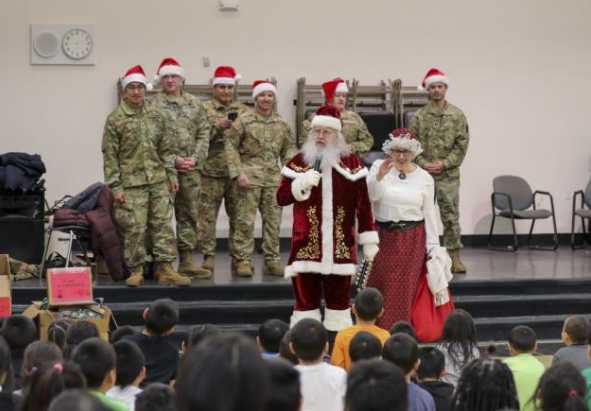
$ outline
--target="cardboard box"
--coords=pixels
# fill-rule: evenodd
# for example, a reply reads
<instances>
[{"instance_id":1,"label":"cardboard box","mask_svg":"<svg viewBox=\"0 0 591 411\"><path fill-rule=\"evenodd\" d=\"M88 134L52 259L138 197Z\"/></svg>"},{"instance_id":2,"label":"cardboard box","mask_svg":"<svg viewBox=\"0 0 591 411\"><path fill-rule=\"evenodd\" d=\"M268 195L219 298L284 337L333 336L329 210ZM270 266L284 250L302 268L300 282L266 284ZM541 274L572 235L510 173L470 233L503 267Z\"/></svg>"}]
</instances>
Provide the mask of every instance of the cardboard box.
<instances>
[{"instance_id":1,"label":"cardboard box","mask_svg":"<svg viewBox=\"0 0 591 411\"><path fill-rule=\"evenodd\" d=\"M97 327L101 338L106 341L110 340L108 335L112 312L110 308L106 306L99 307L98 305L94 305L79 307L63 307L55 309L41 309L41 302L34 302L22 313L32 319L36 322L39 332L40 339L46 342L48 333L48 328L50 324L57 320L65 319L73 322L77 322L77 319L65 318L59 313L65 311L74 311L80 308L90 308L98 313L102 314L102 319L88 319L87 321L94 323Z\"/></svg>"},{"instance_id":2,"label":"cardboard box","mask_svg":"<svg viewBox=\"0 0 591 411\"><path fill-rule=\"evenodd\" d=\"M0 317L7 317L12 315L12 308L11 285L11 277L10 260L8 254L0 254Z\"/></svg>"}]
</instances>

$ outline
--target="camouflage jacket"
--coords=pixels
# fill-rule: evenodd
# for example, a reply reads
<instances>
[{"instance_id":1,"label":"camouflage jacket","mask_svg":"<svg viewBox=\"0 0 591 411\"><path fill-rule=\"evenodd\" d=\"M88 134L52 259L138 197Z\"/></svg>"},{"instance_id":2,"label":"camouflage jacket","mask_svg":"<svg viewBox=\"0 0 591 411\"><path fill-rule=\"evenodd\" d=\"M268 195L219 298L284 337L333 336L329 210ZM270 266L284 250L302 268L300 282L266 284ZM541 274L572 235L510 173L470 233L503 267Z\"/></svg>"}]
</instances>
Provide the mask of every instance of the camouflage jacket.
<instances>
[{"instance_id":1,"label":"camouflage jacket","mask_svg":"<svg viewBox=\"0 0 591 411\"><path fill-rule=\"evenodd\" d=\"M160 92L147 101L149 105L167 114L169 122L169 126L175 142L176 150L176 155L184 157L191 157L195 162L196 170L201 170L203 167L207 158L208 152L210 133L210 126L203 103L196 97L188 93L183 93L180 97L168 96L164 92Z\"/></svg>"},{"instance_id":2,"label":"camouflage jacket","mask_svg":"<svg viewBox=\"0 0 591 411\"><path fill-rule=\"evenodd\" d=\"M225 143L226 139L225 134L226 130L216 125L216 120L220 118L227 118L228 112L236 112L240 114L249 111L248 107L241 103L234 101L229 106L225 106L215 99L212 99L204 103L210 127L210 140L207 160L201 172L205 175L211 177L228 177L228 166Z\"/></svg>"},{"instance_id":3,"label":"camouflage jacket","mask_svg":"<svg viewBox=\"0 0 591 411\"><path fill-rule=\"evenodd\" d=\"M297 151L290 128L280 115L274 112L271 116L265 117L253 111L249 111L241 114L237 120L227 132L226 148L229 168L229 174L232 179L243 173L247 176L252 186L265 187L275 187L279 185L280 177L280 169L279 165L284 163L295 155Z\"/></svg>"},{"instance_id":4,"label":"camouflage jacket","mask_svg":"<svg viewBox=\"0 0 591 411\"><path fill-rule=\"evenodd\" d=\"M466 117L460 109L449 103L442 109L435 108L430 103L418 110L411 123L411 128L416 134L423 148L423 153L416 158L417 164L422 167L425 163L442 160L444 169L442 174L433 178L459 177L459 168L466 154L469 142L469 130Z\"/></svg>"},{"instance_id":5,"label":"camouflage jacket","mask_svg":"<svg viewBox=\"0 0 591 411\"><path fill-rule=\"evenodd\" d=\"M102 142L105 182L116 194L126 188L158 183L168 180L177 181L176 172L174 165L175 155L174 144L163 113L145 105L136 109L122 101L116 109L107 117Z\"/></svg>"},{"instance_id":6,"label":"camouflage jacket","mask_svg":"<svg viewBox=\"0 0 591 411\"><path fill-rule=\"evenodd\" d=\"M342 129L342 133L346 141L351 147L352 152L359 154L362 154L370 151L374 143L374 139L362 118L355 112L350 110L346 110L341 113ZM304 120L304 135L301 141L305 142L311 130L311 122L308 120Z\"/></svg>"}]
</instances>

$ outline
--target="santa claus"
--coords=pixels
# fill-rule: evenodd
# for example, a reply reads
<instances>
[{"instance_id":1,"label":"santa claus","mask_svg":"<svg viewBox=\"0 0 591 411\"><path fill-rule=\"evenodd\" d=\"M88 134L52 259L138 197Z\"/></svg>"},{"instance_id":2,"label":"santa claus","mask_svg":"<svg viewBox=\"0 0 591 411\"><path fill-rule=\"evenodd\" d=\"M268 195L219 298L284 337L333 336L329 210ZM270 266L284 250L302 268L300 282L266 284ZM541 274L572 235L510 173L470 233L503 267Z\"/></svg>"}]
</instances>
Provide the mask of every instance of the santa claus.
<instances>
[{"instance_id":1,"label":"santa claus","mask_svg":"<svg viewBox=\"0 0 591 411\"><path fill-rule=\"evenodd\" d=\"M340 111L331 105L319 108L311 124L312 130L302 149L282 170L283 177L277 193L277 201L280 206L294 205L291 254L284 274L292 279L295 301L291 325L304 318L313 318L321 321L321 302L323 294L325 299L324 324L328 331L338 331L352 324L350 308L350 294L351 276L356 272L357 248L355 235L356 221L358 230L357 242L362 245L364 259L372 261L378 251L378 237L375 227L366 182L368 171L357 155L351 153L341 133Z\"/></svg>"}]
</instances>

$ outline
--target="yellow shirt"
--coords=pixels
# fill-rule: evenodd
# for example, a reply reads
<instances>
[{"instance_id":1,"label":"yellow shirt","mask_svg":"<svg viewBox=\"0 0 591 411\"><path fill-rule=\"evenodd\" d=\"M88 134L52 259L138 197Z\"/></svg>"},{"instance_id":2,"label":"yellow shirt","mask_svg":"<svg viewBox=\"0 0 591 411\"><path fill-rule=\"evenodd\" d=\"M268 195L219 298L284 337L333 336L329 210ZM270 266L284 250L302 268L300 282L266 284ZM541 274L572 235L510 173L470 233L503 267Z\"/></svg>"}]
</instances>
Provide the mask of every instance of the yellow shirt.
<instances>
[{"instance_id":1,"label":"yellow shirt","mask_svg":"<svg viewBox=\"0 0 591 411\"><path fill-rule=\"evenodd\" d=\"M365 331L370 333L378 338L383 345L390 336L390 332L375 325L357 324L342 330L337 333L333 350L331 357L331 362L333 365L341 367L348 371L351 366L351 359L349 355L349 346L352 340L358 332Z\"/></svg>"}]
</instances>

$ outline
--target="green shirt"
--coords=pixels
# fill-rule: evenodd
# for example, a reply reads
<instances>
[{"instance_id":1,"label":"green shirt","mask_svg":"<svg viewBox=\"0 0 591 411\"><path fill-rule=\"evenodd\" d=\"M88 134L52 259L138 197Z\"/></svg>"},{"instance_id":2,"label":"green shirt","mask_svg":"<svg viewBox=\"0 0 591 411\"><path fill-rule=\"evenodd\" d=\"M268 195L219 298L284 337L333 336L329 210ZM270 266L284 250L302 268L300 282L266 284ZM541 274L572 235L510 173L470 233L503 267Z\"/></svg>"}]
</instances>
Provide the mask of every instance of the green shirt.
<instances>
[{"instance_id":1,"label":"green shirt","mask_svg":"<svg viewBox=\"0 0 591 411\"><path fill-rule=\"evenodd\" d=\"M544 365L531 354L519 354L502 360L509 367L512 372L516 386L521 411L535 411L535 401L530 401L534 393L539 381L545 370Z\"/></svg>"},{"instance_id":2,"label":"green shirt","mask_svg":"<svg viewBox=\"0 0 591 411\"><path fill-rule=\"evenodd\" d=\"M582 374L586 381L587 392L586 397L586 401L587 405L591 410L591 368L587 368L582 371Z\"/></svg>"},{"instance_id":3,"label":"green shirt","mask_svg":"<svg viewBox=\"0 0 591 411\"><path fill-rule=\"evenodd\" d=\"M106 396L104 393L96 390L89 390L90 393L95 396L107 407L114 411L130 411L124 404L117 400Z\"/></svg>"}]
</instances>

